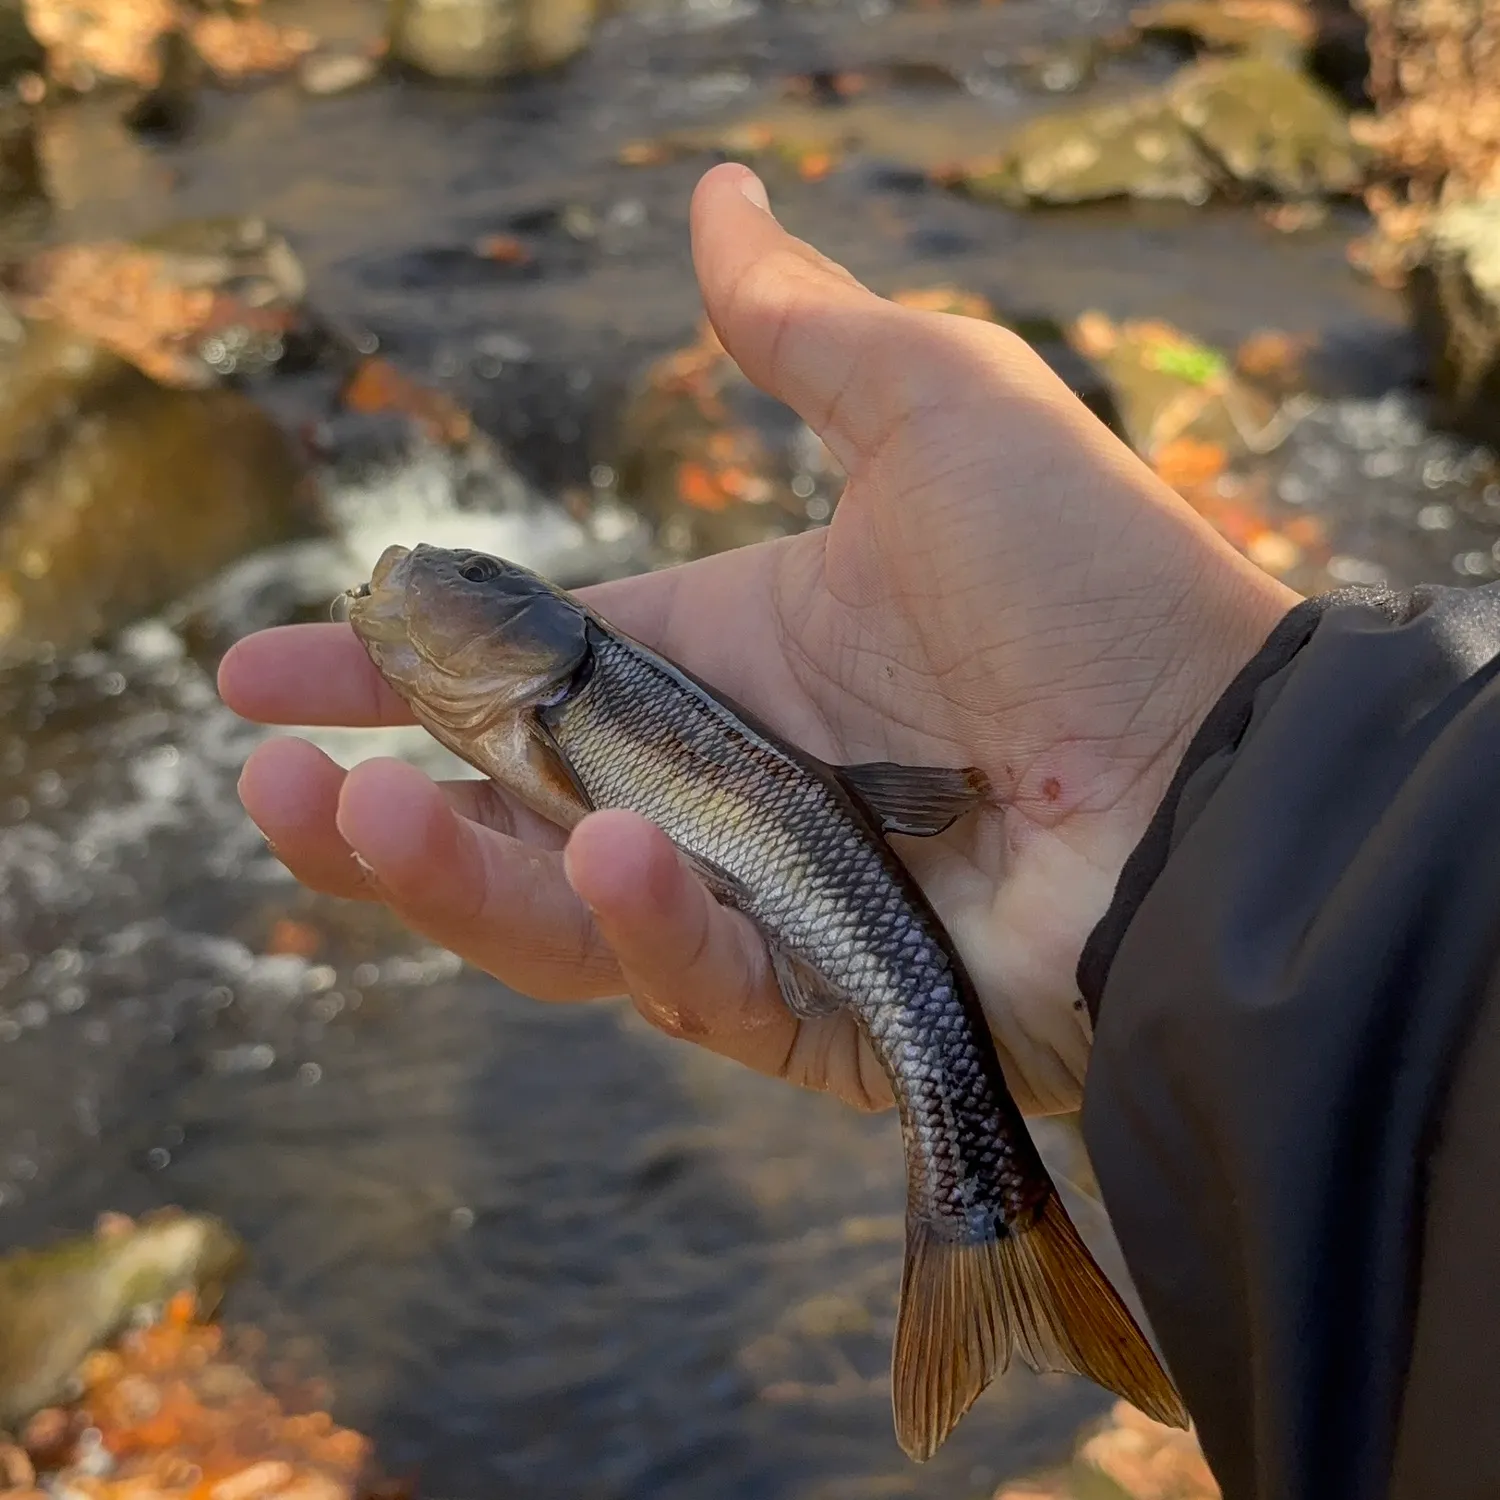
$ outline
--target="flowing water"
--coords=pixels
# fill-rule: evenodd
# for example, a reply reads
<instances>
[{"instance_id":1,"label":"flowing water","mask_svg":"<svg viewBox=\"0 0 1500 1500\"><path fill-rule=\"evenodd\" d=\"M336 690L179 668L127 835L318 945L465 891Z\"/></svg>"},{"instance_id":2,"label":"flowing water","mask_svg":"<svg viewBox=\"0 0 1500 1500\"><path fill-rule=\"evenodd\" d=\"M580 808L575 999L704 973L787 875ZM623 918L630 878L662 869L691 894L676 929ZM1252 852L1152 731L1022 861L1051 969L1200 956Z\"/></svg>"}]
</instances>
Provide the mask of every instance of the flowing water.
<instances>
[{"instance_id":1,"label":"flowing water","mask_svg":"<svg viewBox=\"0 0 1500 1500\"><path fill-rule=\"evenodd\" d=\"M887 1371L900 1259L901 1167L895 1126L766 1082L648 1032L621 1006L540 1007L422 946L376 915L300 893L240 815L233 782L259 731L229 716L212 693L212 662L162 622L146 622L89 655L0 677L0 1244L25 1243L168 1200L223 1213L251 1242L255 1265L226 1312L267 1329L290 1360L330 1375L338 1417L372 1432L391 1468L417 1468L434 1498L987 1497L1002 1478L1058 1456L1103 1397L1080 1383L1013 1372L928 1468L907 1466L891 1438ZM453 387L516 462L475 499L435 457L348 481L330 497L345 543L298 553L304 595L333 595L388 542L463 536L580 577L601 566L552 497L609 461L608 416L622 383L651 356L686 340L698 316L686 241L686 197L703 160L629 171L611 160L623 140L749 106L787 72L903 55L958 62L971 88L930 108L1016 114L1037 105L1005 70L1014 48L1105 30L1122 15L1091 0L947 11L690 1L614 16L580 65L556 78L485 94L389 83L341 98L305 99L289 84L209 99L205 118L181 146L145 148L118 131L105 107L82 107L50 142L64 235L136 232L181 215L259 212L292 237L322 309L372 333L404 366ZM1354 579L1475 581L1495 573L1500 496L1466 448L1425 431L1395 302L1351 276L1342 257L1355 215L1288 239L1240 209L1117 208L1024 216L947 197L876 161L855 160L822 185L771 178L783 220L881 289L951 279L1011 309L1163 316L1214 342L1268 327L1317 330L1339 357L1336 393L1305 418L1274 466L1280 503L1320 511L1337 538L1336 572ZM514 274L465 253L475 237L520 223L547 226L539 274ZM337 759L401 752L439 767L443 755L411 733L317 732ZM316 29L358 35L374 10L323 0L297 12ZM217 595L220 615L245 627L255 561ZM295 382L277 397L293 420L316 414L318 392Z\"/></svg>"}]
</instances>

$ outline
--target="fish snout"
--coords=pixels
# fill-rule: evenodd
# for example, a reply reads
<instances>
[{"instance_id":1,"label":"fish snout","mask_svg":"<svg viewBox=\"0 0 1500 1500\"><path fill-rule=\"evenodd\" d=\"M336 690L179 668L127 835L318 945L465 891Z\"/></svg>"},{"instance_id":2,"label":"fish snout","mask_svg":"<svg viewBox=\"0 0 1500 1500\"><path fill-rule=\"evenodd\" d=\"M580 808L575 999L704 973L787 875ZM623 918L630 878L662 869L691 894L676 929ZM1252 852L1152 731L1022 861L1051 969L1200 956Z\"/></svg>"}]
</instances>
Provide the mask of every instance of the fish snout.
<instances>
[{"instance_id":1,"label":"fish snout","mask_svg":"<svg viewBox=\"0 0 1500 1500\"><path fill-rule=\"evenodd\" d=\"M411 549L393 543L383 551L372 570L370 589L377 590L389 583L399 583L399 579L393 576L401 564L412 555Z\"/></svg>"}]
</instances>

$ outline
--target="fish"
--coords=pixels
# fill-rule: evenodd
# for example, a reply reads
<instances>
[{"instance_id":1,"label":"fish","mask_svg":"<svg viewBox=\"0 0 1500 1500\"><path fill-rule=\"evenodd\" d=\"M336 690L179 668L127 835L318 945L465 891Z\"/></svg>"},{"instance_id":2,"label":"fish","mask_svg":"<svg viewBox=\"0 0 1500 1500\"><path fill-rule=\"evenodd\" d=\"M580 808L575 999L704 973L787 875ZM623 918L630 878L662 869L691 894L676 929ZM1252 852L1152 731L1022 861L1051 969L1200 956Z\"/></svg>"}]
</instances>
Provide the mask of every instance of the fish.
<instances>
[{"instance_id":1,"label":"fish","mask_svg":"<svg viewBox=\"0 0 1500 1500\"><path fill-rule=\"evenodd\" d=\"M133 1221L117 1214L105 1216L94 1233L38 1248L21 1249L0 1258L0 1424L12 1431L36 1411L61 1398L78 1367L87 1355L110 1341L141 1314L160 1307L178 1292L195 1291L202 1311L211 1311L245 1260L244 1246L231 1229L217 1217L167 1206Z\"/></svg>"},{"instance_id":2,"label":"fish","mask_svg":"<svg viewBox=\"0 0 1500 1500\"><path fill-rule=\"evenodd\" d=\"M1155 1350L1073 1226L1009 1091L975 987L949 934L887 835L936 836L992 795L983 771L882 763L830 765L791 744L730 698L607 622L584 602L526 568L482 552L421 545L387 547L365 583L335 601L380 674L432 736L527 806L567 832L593 809L627 808L659 825L716 899L748 917L764 939L784 1002L801 1019L850 1010L891 1082L900 1120L907 1174L906 1244L892 1360L892 1406L897 1441L913 1461L929 1459L1017 1349L1032 1369L1085 1375L1163 1423L1185 1428L1188 1413Z\"/></svg>"}]
</instances>

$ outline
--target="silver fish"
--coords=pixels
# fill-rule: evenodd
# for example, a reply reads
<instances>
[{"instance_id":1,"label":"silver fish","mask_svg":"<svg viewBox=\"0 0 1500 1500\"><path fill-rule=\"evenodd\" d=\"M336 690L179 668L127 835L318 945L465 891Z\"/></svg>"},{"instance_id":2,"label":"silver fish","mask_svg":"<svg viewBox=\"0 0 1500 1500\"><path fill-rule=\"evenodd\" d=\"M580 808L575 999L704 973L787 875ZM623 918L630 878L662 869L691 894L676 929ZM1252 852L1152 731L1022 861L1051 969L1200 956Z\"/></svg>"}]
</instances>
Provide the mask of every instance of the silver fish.
<instances>
[{"instance_id":1,"label":"silver fish","mask_svg":"<svg viewBox=\"0 0 1500 1500\"><path fill-rule=\"evenodd\" d=\"M593 808L630 808L663 828L718 900L747 915L765 939L785 1003L801 1018L850 1009L891 1081L901 1120L908 1175L907 1245L893 1360L893 1409L898 1442L914 1460L929 1458L1017 1348L1034 1369L1084 1374L1163 1422L1186 1426L1184 1405L1148 1342L1073 1227L1008 1090L974 986L933 908L883 835L937 835L987 794L983 772L883 764L830 766L793 747L742 709L529 570L481 553L421 546L387 548L367 585L344 596L341 609L381 673L435 737L543 816L568 830Z\"/></svg>"}]
</instances>

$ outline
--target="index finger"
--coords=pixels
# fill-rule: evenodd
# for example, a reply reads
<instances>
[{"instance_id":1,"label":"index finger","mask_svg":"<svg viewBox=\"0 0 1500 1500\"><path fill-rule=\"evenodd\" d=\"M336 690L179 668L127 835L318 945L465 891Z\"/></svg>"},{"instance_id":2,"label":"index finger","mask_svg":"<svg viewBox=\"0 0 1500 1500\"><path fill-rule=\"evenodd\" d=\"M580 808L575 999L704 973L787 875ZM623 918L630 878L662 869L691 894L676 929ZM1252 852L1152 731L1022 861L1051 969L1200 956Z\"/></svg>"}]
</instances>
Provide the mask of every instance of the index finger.
<instances>
[{"instance_id":1,"label":"index finger","mask_svg":"<svg viewBox=\"0 0 1500 1500\"><path fill-rule=\"evenodd\" d=\"M286 725L369 727L408 725L415 721L406 703L386 684L351 628L343 623L317 623L274 627L254 633L234 644L221 660L217 679L220 696L234 712L253 722Z\"/></svg>"}]
</instances>

